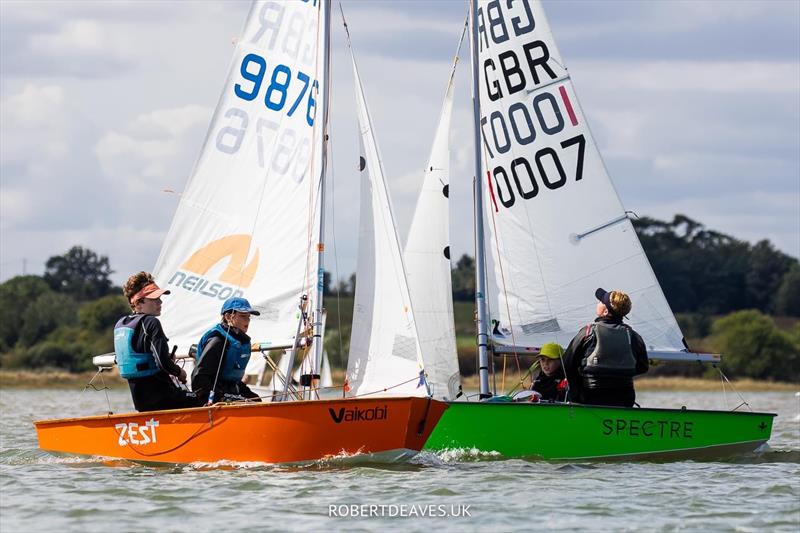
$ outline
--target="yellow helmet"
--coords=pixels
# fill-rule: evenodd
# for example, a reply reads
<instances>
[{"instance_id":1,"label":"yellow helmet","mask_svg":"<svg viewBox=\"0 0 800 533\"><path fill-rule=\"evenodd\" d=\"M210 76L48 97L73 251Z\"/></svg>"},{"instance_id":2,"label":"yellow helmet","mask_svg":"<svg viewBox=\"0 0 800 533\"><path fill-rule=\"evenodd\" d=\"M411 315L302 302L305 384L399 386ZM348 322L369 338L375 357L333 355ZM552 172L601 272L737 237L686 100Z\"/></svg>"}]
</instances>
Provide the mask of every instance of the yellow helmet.
<instances>
[{"instance_id":1,"label":"yellow helmet","mask_svg":"<svg viewBox=\"0 0 800 533\"><path fill-rule=\"evenodd\" d=\"M559 344L555 343L545 343L540 349L539 355L552 359L559 359L564 355L564 350Z\"/></svg>"}]
</instances>

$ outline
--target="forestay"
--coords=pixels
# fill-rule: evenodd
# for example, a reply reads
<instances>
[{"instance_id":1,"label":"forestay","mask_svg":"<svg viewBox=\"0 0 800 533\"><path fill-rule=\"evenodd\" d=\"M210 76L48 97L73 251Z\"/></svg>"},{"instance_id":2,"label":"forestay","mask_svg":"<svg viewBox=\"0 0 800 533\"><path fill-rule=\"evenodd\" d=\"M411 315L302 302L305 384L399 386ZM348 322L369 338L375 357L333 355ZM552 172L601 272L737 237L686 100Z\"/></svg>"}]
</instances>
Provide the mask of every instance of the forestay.
<instances>
[{"instance_id":1,"label":"forestay","mask_svg":"<svg viewBox=\"0 0 800 533\"><path fill-rule=\"evenodd\" d=\"M347 378L352 395L386 390L383 395L427 395L427 388L419 383L419 376L423 368L420 345L390 199L385 182L383 169L354 58L353 63L361 145L360 169L361 173L359 240L353 320L348 365Z\"/></svg>"},{"instance_id":2,"label":"forestay","mask_svg":"<svg viewBox=\"0 0 800 533\"><path fill-rule=\"evenodd\" d=\"M486 241L492 253L487 259L491 319L500 321L493 334L494 342L537 347L546 342L568 343L575 333L595 316L595 288L625 290L634 302L629 322L643 337L649 349L677 351L684 348L681 333L606 170L539 2L522 0L511 3L479 0L478 26L482 148L486 172L484 176Z\"/></svg>"},{"instance_id":3,"label":"forestay","mask_svg":"<svg viewBox=\"0 0 800 533\"><path fill-rule=\"evenodd\" d=\"M448 82L446 93L424 178L407 239L404 256L409 288L413 302L421 348L429 385L434 398L454 399L458 392L460 379L455 340L452 294L449 223L449 184L450 162L449 136L453 102L454 78L464 32L462 34Z\"/></svg>"},{"instance_id":4,"label":"forestay","mask_svg":"<svg viewBox=\"0 0 800 533\"><path fill-rule=\"evenodd\" d=\"M290 345L297 328L300 295L308 294L312 300L317 273L316 241L318 236L323 122L318 110L326 94L323 10L326 3L313 0L300 2L255 1L236 46L230 69L201 153L185 189L155 268L156 280L173 293L164 299L162 322L167 333L183 354L216 319L223 301L230 296L245 295L262 314L252 319L249 333L254 341Z\"/></svg>"}]
</instances>

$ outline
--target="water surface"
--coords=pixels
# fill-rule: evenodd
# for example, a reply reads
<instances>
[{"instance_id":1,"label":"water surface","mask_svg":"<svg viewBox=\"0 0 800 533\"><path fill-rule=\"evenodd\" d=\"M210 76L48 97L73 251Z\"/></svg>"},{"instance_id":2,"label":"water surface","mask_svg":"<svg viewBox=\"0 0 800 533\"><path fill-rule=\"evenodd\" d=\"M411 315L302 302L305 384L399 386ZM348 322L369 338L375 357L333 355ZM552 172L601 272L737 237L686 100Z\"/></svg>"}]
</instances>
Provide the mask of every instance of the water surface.
<instances>
[{"instance_id":1,"label":"water surface","mask_svg":"<svg viewBox=\"0 0 800 533\"><path fill-rule=\"evenodd\" d=\"M582 530L797 531L800 526L800 397L791 392L748 393L743 396L754 410L778 413L768 451L723 461L650 463L549 463L540 461L510 460L466 450L418 456L411 464L350 466L331 461L300 468L252 464L145 466L125 461L58 456L38 450L32 420L132 410L127 390L109 391L108 402L103 391L45 390L0 390L0 531L161 531L260 530L307 531L314 528L374 531L463 531L486 526L499 530ZM642 406L730 409L742 403L737 394L646 391L638 394ZM383 516L357 517L329 516L331 507L337 515L365 512ZM423 513L448 516L417 516Z\"/></svg>"}]
</instances>

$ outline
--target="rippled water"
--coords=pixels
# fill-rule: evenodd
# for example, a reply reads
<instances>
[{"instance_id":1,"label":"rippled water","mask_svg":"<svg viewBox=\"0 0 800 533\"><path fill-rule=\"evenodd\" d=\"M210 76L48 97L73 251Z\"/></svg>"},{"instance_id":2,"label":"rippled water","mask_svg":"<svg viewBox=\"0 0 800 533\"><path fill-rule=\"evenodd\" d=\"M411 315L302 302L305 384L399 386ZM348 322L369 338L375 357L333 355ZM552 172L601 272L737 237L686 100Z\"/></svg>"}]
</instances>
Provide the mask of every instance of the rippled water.
<instances>
[{"instance_id":1,"label":"rippled water","mask_svg":"<svg viewBox=\"0 0 800 533\"><path fill-rule=\"evenodd\" d=\"M342 529L394 531L462 531L491 526L495 530L688 530L797 531L800 526L800 397L793 393L747 393L745 397L754 410L778 413L768 451L725 461L711 462L553 464L539 461L505 460L494 455L465 451L420 455L411 464L352 466L330 463L294 468L263 465L198 465L157 467L73 457L58 457L38 450L32 420L102 413L107 409L104 393L57 390L1 390L0 403L0 531L194 531L257 529L277 530ZM735 407L740 399L718 393L641 392L638 399L645 406L717 408ZM122 412L132 408L127 390L110 391L111 410ZM330 505L340 515L351 511L349 505L363 505L355 510L385 515L362 518L329 516ZM424 512L450 516L414 517Z\"/></svg>"}]
</instances>

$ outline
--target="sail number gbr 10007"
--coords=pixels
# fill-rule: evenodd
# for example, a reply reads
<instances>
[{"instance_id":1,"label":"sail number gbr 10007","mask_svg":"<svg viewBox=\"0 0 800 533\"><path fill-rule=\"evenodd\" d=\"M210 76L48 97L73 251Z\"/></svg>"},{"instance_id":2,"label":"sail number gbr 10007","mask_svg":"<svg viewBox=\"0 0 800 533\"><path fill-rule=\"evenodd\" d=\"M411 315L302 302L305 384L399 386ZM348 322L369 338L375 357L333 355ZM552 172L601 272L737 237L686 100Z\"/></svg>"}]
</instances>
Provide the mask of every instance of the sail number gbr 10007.
<instances>
[{"instance_id":1,"label":"sail number gbr 10007","mask_svg":"<svg viewBox=\"0 0 800 533\"><path fill-rule=\"evenodd\" d=\"M264 103L267 108L274 111L281 111L289 103L287 116L291 117L296 111L307 94L306 105L306 121L309 126L313 126L316 107L316 96L319 86L317 79L312 82L309 75L300 71L295 72L297 78L293 78L291 69L288 65L279 64L274 67L271 75L267 80L267 61L262 57L253 53L249 53L243 58L240 70L241 77L249 83L236 83L234 89L235 95L246 101L251 101L257 98L266 81L266 88L263 92ZM302 83L296 96L290 97L290 93L297 91L296 87ZM293 83L295 79L300 83Z\"/></svg>"},{"instance_id":2,"label":"sail number gbr 10007","mask_svg":"<svg viewBox=\"0 0 800 533\"><path fill-rule=\"evenodd\" d=\"M561 133L567 125L555 96L547 91L536 96L529 106L522 102L512 103L505 114L497 110L481 120L482 137L490 162L508 152L525 154L514 158L506 165L496 165L489 171L496 191L495 207L498 200L506 208L512 207L518 197L527 200L537 197L541 189L540 184L547 189L554 190L563 187L568 181L567 173L574 169L565 169L561 154L566 150L576 150L574 177L575 182L582 180L586 140L582 133L558 143L542 147L533 153L520 147L533 143L537 137L537 132L550 136ZM560 92L566 106L570 123L574 128L579 124L563 87Z\"/></svg>"}]
</instances>

